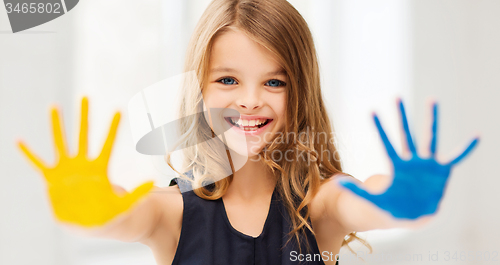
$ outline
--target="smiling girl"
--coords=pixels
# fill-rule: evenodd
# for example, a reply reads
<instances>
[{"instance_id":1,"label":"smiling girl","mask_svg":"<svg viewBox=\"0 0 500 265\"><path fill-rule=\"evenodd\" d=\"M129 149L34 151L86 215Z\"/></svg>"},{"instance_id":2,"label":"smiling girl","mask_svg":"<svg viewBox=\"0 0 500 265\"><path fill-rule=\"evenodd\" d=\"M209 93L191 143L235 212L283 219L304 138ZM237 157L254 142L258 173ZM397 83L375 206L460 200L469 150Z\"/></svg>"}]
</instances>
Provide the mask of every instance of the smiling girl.
<instances>
[{"instance_id":1,"label":"smiling girl","mask_svg":"<svg viewBox=\"0 0 500 265\"><path fill-rule=\"evenodd\" d=\"M298 264L303 260L309 264L336 264L335 255L352 240L360 240L354 231L400 227L416 228L427 222L436 212L452 167L467 155L477 143L476 138L463 153L449 163L436 162L437 105L434 105L433 134L427 158L418 157L409 129L403 105L399 102L403 128L406 136L408 157L402 158L394 150L376 116L374 120L393 164L393 176L373 176L363 183L343 173L332 135L332 129L322 97L318 62L312 37L304 18L285 0L213 0L198 23L188 48L185 71L194 71L195 82L186 82L180 115L184 163L181 177L174 179L177 185L161 188L146 182L131 193L110 184L107 177L107 164L120 115L115 116L101 156L94 160L87 159L87 100L83 99L79 153L69 157L61 130L58 112L55 108L52 115L56 147L59 154L58 165L48 168L21 143L21 148L44 174L49 185L49 192L56 217L66 226L89 235L145 244L151 248L158 264Z\"/></svg>"}]
</instances>

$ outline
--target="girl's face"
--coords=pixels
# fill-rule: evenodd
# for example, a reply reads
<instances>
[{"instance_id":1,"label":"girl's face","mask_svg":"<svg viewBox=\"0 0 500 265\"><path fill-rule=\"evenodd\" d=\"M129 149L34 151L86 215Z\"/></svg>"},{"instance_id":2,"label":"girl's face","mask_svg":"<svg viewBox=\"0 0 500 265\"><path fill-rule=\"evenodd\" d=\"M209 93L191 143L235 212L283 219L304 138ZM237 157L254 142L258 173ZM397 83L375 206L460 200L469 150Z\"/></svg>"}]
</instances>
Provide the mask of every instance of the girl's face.
<instances>
[{"instance_id":1,"label":"girl's face","mask_svg":"<svg viewBox=\"0 0 500 265\"><path fill-rule=\"evenodd\" d=\"M251 158L257 156L264 146L270 143L276 134L283 129L286 109L286 88L287 78L286 73L275 59L274 55L262 46L249 38L238 29L232 29L216 37L214 41L210 57L209 74L203 93L205 108L224 109L218 114L210 113L207 121L219 137L224 140L216 128L224 128L225 141L229 148L241 155Z\"/></svg>"}]
</instances>

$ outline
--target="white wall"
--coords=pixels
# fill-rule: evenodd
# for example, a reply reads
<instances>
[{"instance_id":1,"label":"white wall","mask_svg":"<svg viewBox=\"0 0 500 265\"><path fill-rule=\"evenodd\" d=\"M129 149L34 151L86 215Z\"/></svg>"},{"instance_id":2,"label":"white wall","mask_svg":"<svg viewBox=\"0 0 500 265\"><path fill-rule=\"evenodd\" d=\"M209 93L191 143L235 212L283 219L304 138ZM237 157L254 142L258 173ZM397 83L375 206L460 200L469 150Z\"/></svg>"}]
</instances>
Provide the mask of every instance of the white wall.
<instances>
[{"instance_id":1,"label":"white wall","mask_svg":"<svg viewBox=\"0 0 500 265\"><path fill-rule=\"evenodd\" d=\"M72 106L69 102L71 96L73 52L71 48L73 37L71 20L64 17L51 23L23 33L12 34L4 7L1 4L0 11L0 182L0 264L67 264L68 258L61 250L64 235L54 222L45 191L45 183L21 155L15 144L16 139L21 137L28 142L29 146L49 162L53 162L53 157L48 107L52 102L59 102L71 114Z\"/></svg>"},{"instance_id":2,"label":"white wall","mask_svg":"<svg viewBox=\"0 0 500 265\"><path fill-rule=\"evenodd\" d=\"M498 225L500 218L499 205L500 195L497 191L500 181L497 167L498 151L500 147L500 125L498 121L500 92L500 49L500 16L500 2L495 0L473 1L460 0L456 1L445 0L433 1L412 1L414 42L413 89L415 106L423 106L426 99L432 95L441 101L440 151L444 158L449 158L454 155L478 132L481 136L481 141L476 151L466 160L455 169L445 203L447 215L442 218L442 225L437 225L427 232L433 234L433 244L426 243L428 248L432 246L462 251L500 251L500 229ZM472 261L463 264L500 264L500 256L496 262ZM418 123L423 125L426 113L416 111ZM424 246L427 239L421 235L417 237Z\"/></svg>"},{"instance_id":3,"label":"white wall","mask_svg":"<svg viewBox=\"0 0 500 265\"><path fill-rule=\"evenodd\" d=\"M370 117L370 111L378 111L389 135L399 149L399 124L394 97L400 94L405 100L418 143L423 144L422 134L427 128L425 122L428 109L424 102L431 96L441 101L439 152L444 155L452 155L453 148L463 146L475 131L480 131L483 137L479 147L473 155L456 168L443 204L443 211L436 221L428 227L415 233L404 233L400 231L374 231L363 234L378 253L392 254L421 253L432 251L473 251L499 250L498 239L500 229L494 225L500 220L496 204L500 199L494 190L500 183L493 167L499 143L495 138L500 132L494 115L498 113L499 57L500 1L445 0L348 0L290 0L305 17L313 33L322 69L323 93L339 137L345 170L362 180L375 173L390 173L390 168ZM80 238L63 230L55 224L41 177L18 152L14 144L16 138L21 137L47 161L52 161L53 149L49 125L48 108L53 102L61 105L70 142L75 143L80 95L90 95L91 153L97 153L102 144L113 112L119 110L124 113L110 166L110 179L129 190L145 180L154 179L161 185L166 185L166 176L157 170L150 159L134 152L126 113L127 99L144 88L163 79L181 73L186 44L199 17L210 1L206 0L82 1L69 14L24 33L8 34L9 26L6 14L0 6L0 169L0 264L154 264L150 250L142 245L103 240ZM401 262L381 262L385 264L405 264ZM477 262L461 264L494 264Z\"/></svg>"},{"instance_id":4,"label":"white wall","mask_svg":"<svg viewBox=\"0 0 500 265\"><path fill-rule=\"evenodd\" d=\"M411 78L411 98L410 121L414 122L414 130L417 134L417 142L422 149L427 147L423 135L429 131L430 116L429 99L437 99L440 104L438 152L443 161L448 161L466 146L474 135L479 132L481 136L481 142L473 154L454 169L442 205L442 210L435 220L425 228L411 233L400 233L383 240L388 231L375 231L364 234L374 247L373 259L383 253L385 260L378 262L357 262L352 264L441 264L500 264L499 222L500 216L498 209L500 195L496 190L500 183L496 167L500 141L496 138L500 133L500 126L496 117L500 111L498 103L500 82L500 50L500 19L498 15L500 11L500 1L436 0L416 0L410 2L411 20L410 26L406 30L411 32ZM422 261L405 261L407 255L422 254ZM484 260L486 251L490 253L491 257L489 261ZM429 261L429 254L433 255L439 261ZM496 261L491 261L493 251L496 251ZM447 262L447 253L450 258Z\"/></svg>"},{"instance_id":5,"label":"white wall","mask_svg":"<svg viewBox=\"0 0 500 265\"><path fill-rule=\"evenodd\" d=\"M124 63L115 59L120 55L107 53L86 65L89 61L82 60L81 53L89 51L93 44L119 52L120 46L106 47L90 39L99 39L95 31L83 36L78 17L92 1L81 1L79 5L68 14L28 31L12 34L4 6L0 7L0 163L0 184L0 264L39 264L43 265L92 264L155 264L150 250L141 244L129 244L107 240L80 238L67 232L56 225L47 196L43 179L19 152L15 144L16 139L23 138L33 150L49 163L54 160L48 107L56 102L62 109L69 143L74 145L76 138L80 95L88 92L80 86L101 89L102 99L90 93L91 115L91 151L95 154L102 144L113 111L118 109L125 110L120 103L126 103L128 94L120 89L120 83L111 86L102 79L96 80L95 76L112 76L111 83L123 80L114 75L127 76L127 65L113 73L114 63ZM119 151L132 149L127 138L128 126L126 119L121 124L118 143L115 149L115 157L125 157ZM150 71L136 59L132 64L145 70L139 74L145 81L151 72L157 73L160 59L154 54L157 64L146 56ZM148 44L157 43L155 39L146 39L141 35L142 44L136 50L144 59ZM149 160L138 155L135 170L139 171L142 164L151 172L155 172ZM120 169L130 165L126 159L116 163L112 160L113 176L121 175ZM124 176L119 184L133 185L140 180ZM148 22L149 14L144 14L141 18L130 22L139 24ZM148 171L144 170L138 175L144 179L148 178ZM109 18L116 14L108 13L101 16ZM158 19L154 24L161 25L161 17L157 15ZM135 88L145 84L129 84ZM79 82L87 77L90 82ZM155 75L149 82L158 80ZM87 23L92 24L92 19L87 18ZM95 10L99 17L99 6ZM149 9L158 10L155 6ZM135 14L136 9L129 12ZM159 1L153 3L159 6ZM98 116L99 111L104 114ZM132 150L128 152L136 155Z\"/></svg>"}]
</instances>

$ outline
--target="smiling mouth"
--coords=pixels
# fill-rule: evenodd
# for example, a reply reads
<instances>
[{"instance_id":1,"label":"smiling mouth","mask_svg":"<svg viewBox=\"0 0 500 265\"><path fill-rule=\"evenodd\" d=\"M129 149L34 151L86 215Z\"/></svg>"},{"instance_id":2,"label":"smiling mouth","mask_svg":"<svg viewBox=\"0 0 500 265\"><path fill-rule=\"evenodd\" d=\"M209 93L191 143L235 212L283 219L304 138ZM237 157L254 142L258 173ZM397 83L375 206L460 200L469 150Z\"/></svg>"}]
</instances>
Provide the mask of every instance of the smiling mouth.
<instances>
[{"instance_id":1,"label":"smiling mouth","mask_svg":"<svg viewBox=\"0 0 500 265\"><path fill-rule=\"evenodd\" d=\"M265 126L274 120L272 119L261 118L259 119L241 119L238 117L224 117L227 122L241 130L248 131L255 131Z\"/></svg>"}]
</instances>

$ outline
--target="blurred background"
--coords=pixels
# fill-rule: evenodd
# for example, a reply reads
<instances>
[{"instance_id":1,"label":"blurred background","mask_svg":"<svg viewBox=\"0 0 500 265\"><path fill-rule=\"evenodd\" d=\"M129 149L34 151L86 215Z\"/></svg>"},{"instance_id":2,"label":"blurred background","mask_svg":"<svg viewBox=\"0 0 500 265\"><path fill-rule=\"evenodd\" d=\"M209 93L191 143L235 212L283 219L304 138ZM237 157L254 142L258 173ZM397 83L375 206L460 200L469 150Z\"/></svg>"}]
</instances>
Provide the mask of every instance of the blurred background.
<instances>
[{"instance_id":1,"label":"blurred background","mask_svg":"<svg viewBox=\"0 0 500 265\"><path fill-rule=\"evenodd\" d=\"M401 147L398 114L395 101L397 96L403 97L417 144L424 150L427 145L426 135L430 130L430 99L437 99L440 104L439 137L438 151L444 161L453 157L479 132L482 139L477 149L453 171L439 214L433 222L418 231L384 230L360 233L372 246L375 254L384 255L381 261L351 261L347 264L406 264L421 263L500 264L499 192L500 179L497 170L500 128L497 116L500 110L500 0L289 0L307 20L313 34L321 66L323 94L334 124L345 171L362 180L376 173L390 174L389 163L370 116L371 111L377 112L397 148ZM144 88L169 77L181 74L186 46L196 23L210 0L105 0L83 0L66 15L35 28L13 34L4 7L0 9L0 264L78 265L97 264L119 265L138 264L156 264L149 248L141 244L80 237L63 230L54 220L42 177L17 150L15 141L21 138L46 161L52 163L54 157L48 111L52 104L62 107L68 140L75 151L81 95L88 95L90 99L90 153L94 155L100 150L114 111L122 111L123 116L110 165L111 182L130 190L146 180L155 180L158 186L167 186L171 177L157 158L144 156L135 151L126 112L129 99ZM421 260L400 258L407 255L421 255ZM366 254L366 249L353 244L354 249ZM439 255L439 261L429 261L429 255ZM444 261L445 250L450 252L450 261Z\"/></svg>"}]
</instances>

